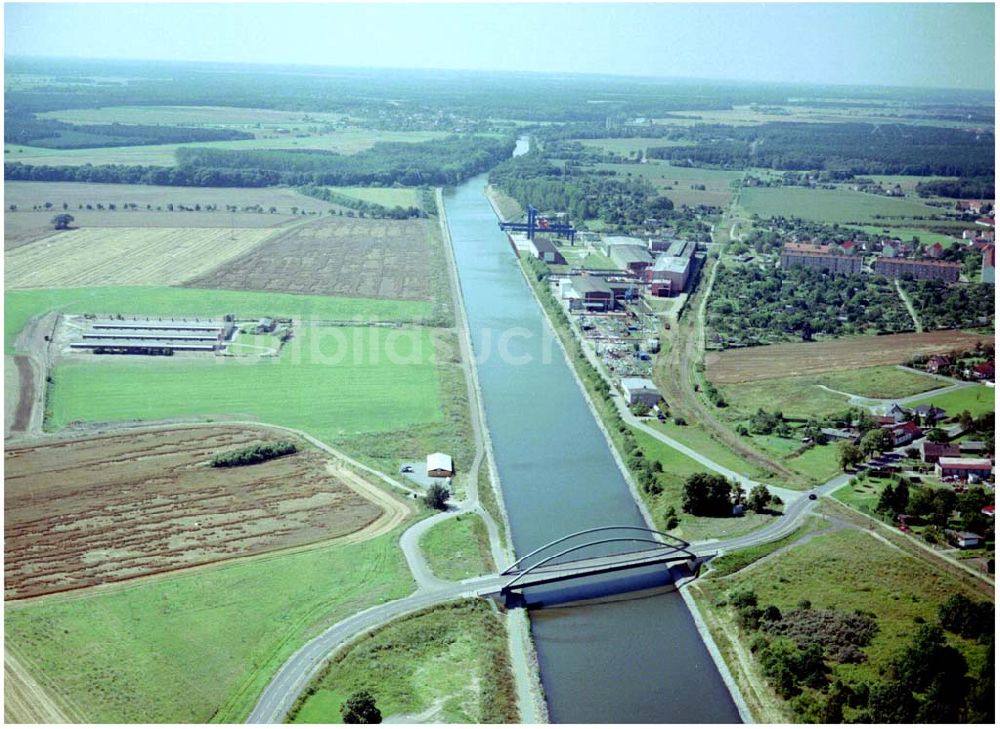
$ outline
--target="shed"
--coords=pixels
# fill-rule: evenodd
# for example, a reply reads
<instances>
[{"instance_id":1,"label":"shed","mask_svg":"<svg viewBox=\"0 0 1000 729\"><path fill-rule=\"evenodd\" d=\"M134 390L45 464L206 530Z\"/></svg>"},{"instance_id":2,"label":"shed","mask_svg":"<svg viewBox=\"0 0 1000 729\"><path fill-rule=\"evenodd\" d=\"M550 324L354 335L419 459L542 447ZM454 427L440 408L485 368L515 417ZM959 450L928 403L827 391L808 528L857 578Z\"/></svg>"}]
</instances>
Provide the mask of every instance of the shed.
<instances>
[{"instance_id":1,"label":"shed","mask_svg":"<svg viewBox=\"0 0 1000 729\"><path fill-rule=\"evenodd\" d=\"M443 453L437 452L428 455L426 461L428 477L450 477L454 475L454 470L453 461L451 456Z\"/></svg>"},{"instance_id":2,"label":"shed","mask_svg":"<svg viewBox=\"0 0 1000 729\"><path fill-rule=\"evenodd\" d=\"M621 386L627 402L631 405L641 403L651 407L658 404L661 398L661 395L653 382L647 378L631 377L626 377L621 379Z\"/></svg>"}]
</instances>

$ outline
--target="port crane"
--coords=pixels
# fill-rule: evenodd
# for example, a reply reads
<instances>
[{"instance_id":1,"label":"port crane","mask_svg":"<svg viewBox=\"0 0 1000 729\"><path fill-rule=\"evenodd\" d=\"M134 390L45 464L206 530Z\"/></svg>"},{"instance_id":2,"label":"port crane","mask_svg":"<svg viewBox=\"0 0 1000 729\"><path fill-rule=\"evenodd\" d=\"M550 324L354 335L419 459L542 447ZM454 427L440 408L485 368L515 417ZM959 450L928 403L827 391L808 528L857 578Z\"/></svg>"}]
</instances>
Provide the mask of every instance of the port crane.
<instances>
[{"instance_id":1,"label":"port crane","mask_svg":"<svg viewBox=\"0 0 1000 729\"><path fill-rule=\"evenodd\" d=\"M574 245L576 231L571 224L553 223L546 218L538 215L538 209L528 205L528 218L526 223L499 222L500 230L509 231L526 232L529 239L533 240L535 233L539 231L552 234L569 236L570 245Z\"/></svg>"}]
</instances>

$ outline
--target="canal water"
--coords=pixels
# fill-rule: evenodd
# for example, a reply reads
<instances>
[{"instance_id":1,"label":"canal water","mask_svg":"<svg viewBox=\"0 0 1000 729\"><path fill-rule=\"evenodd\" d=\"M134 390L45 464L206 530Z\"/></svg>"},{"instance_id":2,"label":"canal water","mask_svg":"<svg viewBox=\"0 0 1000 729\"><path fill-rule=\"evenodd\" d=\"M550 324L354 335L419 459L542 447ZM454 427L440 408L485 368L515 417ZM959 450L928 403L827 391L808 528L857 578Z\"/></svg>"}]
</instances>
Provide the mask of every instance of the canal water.
<instances>
[{"instance_id":1,"label":"canal water","mask_svg":"<svg viewBox=\"0 0 1000 729\"><path fill-rule=\"evenodd\" d=\"M579 530L609 525L645 526L644 520L568 365L521 272L511 247L483 191L487 177L480 176L444 193L444 201L476 356L484 406L516 552L520 557L548 542ZM595 588L593 584L529 593L529 604L546 604L529 612L551 721L565 723L739 723L739 713L679 593L666 589L663 568L604 580ZM606 592L621 593L618 587L647 588L641 597L620 594L573 607L558 607L559 602Z\"/></svg>"}]
</instances>

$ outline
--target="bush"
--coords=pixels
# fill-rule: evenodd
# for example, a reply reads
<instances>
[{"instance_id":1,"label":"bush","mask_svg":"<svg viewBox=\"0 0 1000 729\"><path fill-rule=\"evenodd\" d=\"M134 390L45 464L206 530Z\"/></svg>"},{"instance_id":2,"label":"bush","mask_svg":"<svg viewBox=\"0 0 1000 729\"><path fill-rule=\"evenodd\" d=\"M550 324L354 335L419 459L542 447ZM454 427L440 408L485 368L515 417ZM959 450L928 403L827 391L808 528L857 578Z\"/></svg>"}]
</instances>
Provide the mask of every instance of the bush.
<instances>
[{"instance_id":1,"label":"bush","mask_svg":"<svg viewBox=\"0 0 1000 729\"><path fill-rule=\"evenodd\" d=\"M430 508L442 511L447 510L447 501L450 496L449 490L440 484L435 483L429 487L423 499L424 503Z\"/></svg>"},{"instance_id":2,"label":"bush","mask_svg":"<svg viewBox=\"0 0 1000 729\"><path fill-rule=\"evenodd\" d=\"M217 468L223 468L253 465L297 452L298 448L294 443L283 441L273 443L259 444L217 455L211 460L210 465Z\"/></svg>"}]
</instances>

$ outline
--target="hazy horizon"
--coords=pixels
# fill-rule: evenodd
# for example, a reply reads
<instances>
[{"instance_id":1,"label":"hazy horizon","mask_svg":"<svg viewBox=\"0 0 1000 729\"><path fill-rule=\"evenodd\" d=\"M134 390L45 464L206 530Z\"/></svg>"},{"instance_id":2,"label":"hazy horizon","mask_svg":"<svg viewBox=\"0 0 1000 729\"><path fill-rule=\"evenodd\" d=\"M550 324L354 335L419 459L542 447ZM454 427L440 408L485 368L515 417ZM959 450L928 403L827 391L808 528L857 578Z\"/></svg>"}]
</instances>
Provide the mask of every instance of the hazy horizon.
<instances>
[{"instance_id":1,"label":"hazy horizon","mask_svg":"<svg viewBox=\"0 0 1000 729\"><path fill-rule=\"evenodd\" d=\"M477 72L632 77L682 81L900 87L994 91L994 9L991 3L935 4L649 4L389 5L149 4L9 4L5 6L5 58L200 63L350 69Z\"/></svg>"}]
</instances>

